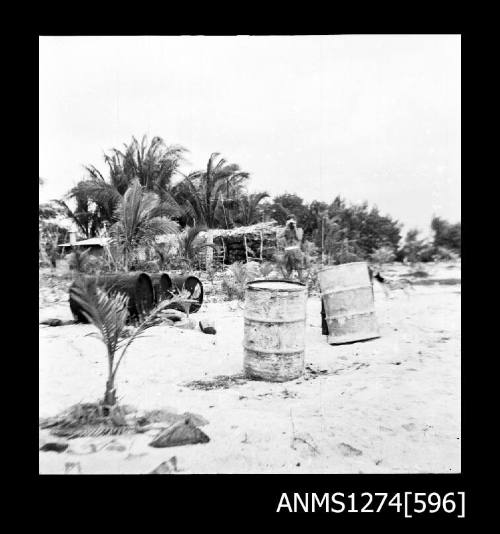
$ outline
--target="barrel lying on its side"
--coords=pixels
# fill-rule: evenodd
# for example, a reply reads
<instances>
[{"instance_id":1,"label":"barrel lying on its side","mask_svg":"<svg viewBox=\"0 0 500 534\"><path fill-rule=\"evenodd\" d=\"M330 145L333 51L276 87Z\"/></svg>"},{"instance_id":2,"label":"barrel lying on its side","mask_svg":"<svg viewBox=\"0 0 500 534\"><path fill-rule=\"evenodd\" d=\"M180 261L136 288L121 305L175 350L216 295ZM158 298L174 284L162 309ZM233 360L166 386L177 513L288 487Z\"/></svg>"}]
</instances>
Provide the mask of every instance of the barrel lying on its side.
<instances>
[{"instance_id":1,"label":"barrel lying on its side","mask_svg":"<svg viewBox=\"0 0 500 534\"><path fill-rule=\"evenodd\" d=\"M291 380L302 375L304 371L305 343L305 331L307 290L304 284L283 280L258 280L247 284L245 299L244 334L244 372L249 378L280 382Z\"/></svg>"},{"instance_id":2,"label":"barrel lying on its side","mask_svg":"<svg viewBox=\"0 0 500 534\"><path fill-rule=\"evenodd\" d=\"M374 307L373 288L370 280L367 263L363 262L354 262L328 267L319 271L322 302L324 306L329 344L340 344L366 340L379 337L378 325L376 320ZM324 323L322 331L325 333Z\"/></svg>"},{"instance_id":3,"label":"barrel lying on its side","mask_svg":"<svg viewBox=\"0 0 500 534\"><path fill-rule=\"evenodd\" d=\"M200 309L203 302L203 285L199 278L193 275L180 275L171 277L172 284L172 288L171 290L174 295L185 289L189 294L188 298L196 300L196 303L191 303L189 311L191 313L195 313ZM169 308L176 309L180 311L184 311L184 309L178 302L169 306Z\"/></svg>"},{"instance_id":4,"label":"barrel lying on its side","mask_svg":"<svg viewBox=\"0 0 500 534\"><path fill-rule=\"evenodd\" d=\"M156 304L168 298L172 298L172 281L170 277L167 273L152 273L149 274L153 287L155 303Z\"/></svg>"},{"instance_id":5,"label":"barrel lying on its side","mask_svg":"<svg viewBox=\"0 0 500 534\"><path fill-rule=\"evenodd\" d=\"M154 305L154 293L152 283L150 277L145 273L121 273L117 274L108 274L97 276L86 276L81 279L82 281L90 291L95 291L96 286L111 294L118 292L123 293L129 297L128 305L129 315L129 319L134 320L150 311ZM72 290L79 281L75 281L70 288L69 293L69 299L70 307L76 321L84 323L88 323L87 319L83 313L80 304L74 299Z\"/></svg>"}]
</instances>

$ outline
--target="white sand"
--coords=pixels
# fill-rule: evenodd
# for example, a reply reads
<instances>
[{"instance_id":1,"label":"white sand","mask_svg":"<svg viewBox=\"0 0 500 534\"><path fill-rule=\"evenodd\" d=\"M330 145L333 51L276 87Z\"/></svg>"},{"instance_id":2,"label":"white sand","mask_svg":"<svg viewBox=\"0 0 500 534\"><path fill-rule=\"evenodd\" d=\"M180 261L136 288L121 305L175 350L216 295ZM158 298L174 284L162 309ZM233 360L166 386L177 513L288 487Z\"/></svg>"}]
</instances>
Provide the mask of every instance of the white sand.
<instances>
[{"instance_id":1,"label":"white sand","mask_svg":"<svg viewBox=\"0 0 500 534\"><path fill-rule=\"evenodd\" d=\"M118 373L117 384L120 401L144 409L169 407L180 413L188 411L203 415L210 423L202 428L212 440L207 444L158 449L146 446L154 434L115 438L128 450L77 454L92 442L99 447L113 438L70 440L70 449L64 453L40 452L40 473L64 473L66 462L79 462L82 473L148 473L163 461L176 456L180 473L437 473L460 472L460 285L450 286L416 286L410 298L398 290L390 300L375 286L376 309L381 331L381 339L341 346L330 346L321 334L320 299L309 298L306 340L306 364L314 369L328 371L315 377L309 372L300 379L285 383L250 381L223 389L204 390L188 388L185 383L194 380L208 380L220 375L238 375L242 371L243 310L234 302L204 304L201 311L190 316L197 321L207 317L216 323L217 336L206 335L198 330L183 330L176 327L155 327L133 344ZM106 359L104 345L88 333L96 330L90 324L40 328L40 416L53 415L77 402L98 400L103 394L106 374ZM40 318L71 318L69 306L63 302L40 309ZM440 277L456 277L458 272L443 267ZM51 439L46 431L40 431L41 439Z\"/></svg>"}]
</instances>

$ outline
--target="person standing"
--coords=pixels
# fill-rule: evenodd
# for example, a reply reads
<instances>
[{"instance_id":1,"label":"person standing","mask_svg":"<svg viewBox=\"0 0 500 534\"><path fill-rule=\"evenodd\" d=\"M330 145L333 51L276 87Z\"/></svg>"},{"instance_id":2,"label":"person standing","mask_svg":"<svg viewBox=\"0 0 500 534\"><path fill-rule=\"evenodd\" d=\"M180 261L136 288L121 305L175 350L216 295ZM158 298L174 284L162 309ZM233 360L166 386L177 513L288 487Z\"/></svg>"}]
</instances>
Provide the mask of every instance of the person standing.
<instances>
[{"instance_id":1,"label":"person standing","mask_svg":"<svg viewBox=\"0 0 500 534\"><path fill-rule=\"evenodd\" d=\"M302 280L303 256L300 246L302 238L302 229L297 227L295 219L291 218L286 223L284 235L285 246L284 249L284 257L285 267L287 274L287 278L291 278L293 271L296 270L300 280Z\"/></svg>"}]
</instances>

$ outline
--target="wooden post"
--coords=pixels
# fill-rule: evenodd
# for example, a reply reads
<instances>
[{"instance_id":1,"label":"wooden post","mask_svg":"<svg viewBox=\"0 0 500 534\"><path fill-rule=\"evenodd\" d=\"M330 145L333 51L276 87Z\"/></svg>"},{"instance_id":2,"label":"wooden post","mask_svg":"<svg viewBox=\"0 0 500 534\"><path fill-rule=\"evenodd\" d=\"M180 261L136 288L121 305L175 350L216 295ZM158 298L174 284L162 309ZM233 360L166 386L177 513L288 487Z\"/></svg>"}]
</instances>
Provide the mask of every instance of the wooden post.
<instances>
[{"instance_id":1,"label":"wooden post","mask_svg":"<svg viewBox=\"0 0 500 534\"><path fill-rule=\"evenodd\" d=\"M321 261L323 266L325 264L325 260L324 241L324 216L322 216L321 227L321 244L322 242L321 249L321 255L322 259Z\"/></svg>"},{"instance_id":2,"label":"wooden post","mask_svg":"<svg viewBox=\"0 0 500 534\"><path fill-rule=\"evenodd\" d=\"M207 246L205 250L205 269L209 269L212 267L213 257L213 249L211 246ZM206 233L206 243L210 245L213 245L213 231L212 229L208 229Z\"/></svg>"},{"instance_id":3,"label":"wooden post","mask_svg":"<svg viewBox=\"0 0 500 534\"><path fill-rule=\"evenodd\" d=\"M226 250L224 241L223 236L221 236L221 240L223 249L223 258L222 263L224 266L225 262L226 254Z\"/></svg>"},{"instance_id":4,"label":"wooden post","mask_svg":"<svg viewBox=\"0 0 500 534\"><path fill-rule=\"evenodd\" d=\"M246 234L244 234L244 241L245 251L246 259L246 263L248 263L248 250L247 245Z\"/></svg>"},{"instance_id":5,"label":"wooden post","mask_svg":"<svg viewBox=\"0 0 500 534\"><path fill-rule=\"evenodd\" d=\"M260 259L262 263L263 257L263 233L261 230L260 235L260 240L261 238L260 245Z\"/></svg>"}]
</instances>

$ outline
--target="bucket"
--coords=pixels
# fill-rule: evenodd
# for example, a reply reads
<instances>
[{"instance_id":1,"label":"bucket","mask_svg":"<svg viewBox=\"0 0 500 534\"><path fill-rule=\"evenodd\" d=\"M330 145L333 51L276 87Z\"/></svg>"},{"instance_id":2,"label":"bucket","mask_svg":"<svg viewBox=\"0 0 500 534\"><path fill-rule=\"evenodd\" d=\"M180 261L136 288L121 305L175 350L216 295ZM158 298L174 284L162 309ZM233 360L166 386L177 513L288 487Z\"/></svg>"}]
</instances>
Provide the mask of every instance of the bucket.
<instances>
[{"instance_id":1,"label":"bucket","mask_svg":"<svg viewBox=\"0 0 500 534\"><path fill-rule=\"evenodd\" d=\"M300 377L304 371L305 333L307 293L306 285L286 280L257 280L247 283L245 297L244 334L244 373L248 378L277 382L283 382Z\"/></svg>"},{"instance_id":2,"label":"bucket","mask_svg":"<svg viewBox=\"0 0 500 534\"><path fill-rule=\"evenodd\" d=\"M370 280L367 262L354 262L328 267L319 271L319 278L322 298L328 331L328 343L333 345L366 340L380 337L374 309L373 287Z\"/></svg>"}]
</instances>

